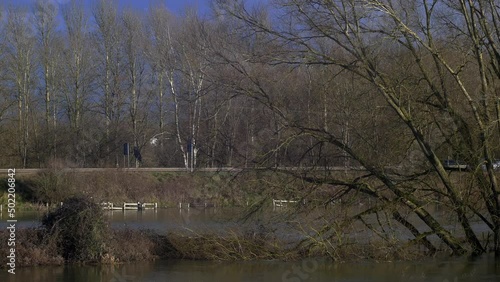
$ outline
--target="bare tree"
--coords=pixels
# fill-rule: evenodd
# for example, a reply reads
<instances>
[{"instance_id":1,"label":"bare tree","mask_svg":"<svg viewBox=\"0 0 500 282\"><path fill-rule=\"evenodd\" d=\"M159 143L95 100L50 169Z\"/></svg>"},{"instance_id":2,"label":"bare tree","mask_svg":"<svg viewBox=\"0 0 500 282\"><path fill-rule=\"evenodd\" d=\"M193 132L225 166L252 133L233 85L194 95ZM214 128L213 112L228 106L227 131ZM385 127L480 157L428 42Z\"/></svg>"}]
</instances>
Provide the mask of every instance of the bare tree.
<instances>
[{"instance_id":1,"label":"bare tree","mask_svg":"<svg viewBox=\"0 0 500 282\"><path fill-rule=\"evenodd\" d=\"M0 104L2 105L0 108L0 124L5 119L6 115L11 107L15 104L12 100L7 93L9 93L5 90L7 79L7 73L6 68L2 67L0 71L0 93L2 93L0 96L1 101ZM0 63L2 66L7 64L6 62L7 58L5 50L7 47L6 38L2 35L6 33L5 31L5 26L3 25L4 21L4 11L3 7L0 7L0 29L2 36L0 36Z\"/></svg>"},{"instance_id":2,"label":"bare tree","mask_svg":"<svg viewBox=\"0 0 500 282\"><path fill-rule=\"evenodd\" d=\"M158 134L167 135L166 120L166 114L167 110L166 95L168 89L175 91L175 88L172 88L173 82L173 66L175 62L172 39L171 35L175 25L174 18L164 6L160 6L149 10L149 32L151 40L150 48L148 52L148 56L155 80L156 98L158 109ZM159 144L162 151L164 150L163 135Z\"/></svg>"},{"instance_id":3,"label":"bare tree","mask_svg":"<svg viewBox=\"0 0 500 282\"><path fill-rule=\"evenodd\" d=\"M33 99L32 98L34 87L34 74L36 66L34 61L35 51L34 47L35 43L34 33L29 24L29 14L20 8L9 7L5 37L7 49L6 47L7 64L9 71L9 77L13 86L13 92L16 93L18 120L18 150L20 157L22 166L25 167L28 163L28 152L30 137L30 112Z\"/></svg>"},{"instance_id":4,"label":"bare tree","mask_svg":"<svg viewBox=\"0 0 500 282\"><path fill-rule=\"evenodd\" d=\"M359 142L351 142L332 128L310 126L292 119L274 100L264 101L265 105L280 115L283 125L296 132L296 138L306 134L336 147L365 168L374 179L391 192L391 196L385 195L366 181L329 178L305 177L310 182L340 185L363 192L378 199L383 204L398 201L415 213L454 253L464 253L467 249L476 254L485 252L488 242L481 242L471 223L471 218L476 215L492 231L495 253L500 254L498 186L492 164L494 148L492 144L498 136L490 129L499 125L490 115L497 112L497 96L492 86L498 78L495 71L497 64L496 1L413 1L322 1L280 0L278 15L283 15L275 25L263 21L238 1L218 1L225 12L248 25L252 30L269 36L269 42L284 47L266 57L270 65L322 65L341 69L368 83L389 108L397 123L403 126L403 133L396 136L384 136L408 144L407 149L400 147L398 161L408 161L412 148L418 148L420 159L425 160L425 165L416 165L410 170L393 173L367 157L366 150L373 152L365 135L359 130ZM433 199L419 197L424 189L412 180L419 178L424 183L435 177L440 180L440 188L430 189L434 194L444 196L464 234L468 246L463 246L458 238L442 225L424 206ZM449 148L455 155L469 163L473 169L468 174L473 185L465 197L463 188L454 181L443 165L442 148ZM426 236L395 212L392 217L420 240ZM470 200L473 193L481 195L483 201L479 204ZM436 250L428 240L420 242L430 250ZM255 86L259 86L255 77L244 73ZM487 175L479 169L484 161ZM260 89L262 95L270 89ZM364 214L377 211L368 209ZM350 124L345 128L355 128ZM428 133L433 132L432 139Z\"/></svg>"},{"instance_id":5,"label":"bare tree","mask_svg":"<svg viewBox=\"0 0 500 282\"><path fill-rule=\"evenodd\" d=\"M154 58L159 58L155 68L159 72L158 76L160 80L166 79L174 102L174 123L176 139L184 160L184 166L191 171L196 167L197 157L197 137L200 124L204 81L205 75L204 71L206 67L202 60L204 39L203 25L195 14L186 18L182 25L175 24L171 17L165 9L155 9L152 13L152 32L154 40ZM160 120L163 120L163 93L160 89ZM163 121L159 124L163 125Z\"/></svg>"},{"instance_id":6,"label":"bare tree","mask_svg":"<svg viewBox=\"0 0 500 282\"><path fill-rule=\"evenodd\" d=\"M90 94L92 90L92 85L95 79L95 66L92 62L91 54L92 50L89 43L90 37L88 31L89 27L88 20L85 14L84 9L77 1L72 1L63 11L63 17L66 29L65 37L67 42L63 54L64 60L60 69L64 70L62 86L62 92L64 96L65 109L69 122L71 137L70 141L73 145L71 149L70 154L75 156L75 160L83 165L88 150L84 149L84 116Z\"/></svg>"},{"instance_id":7,"label":"bare tree","mask_svg":"<svg viewBox=\"0 0 500 282\"><path fill-rule=\"evenodd\" d=\"M148 104L141 104L143 96L141 92L145 76L146 67L145 54L147 40L143 24L139 16L131 11L125 11L122 17L124 29L124 50L128 72L128 83L127 92L130 92L129 100L129 107L130 119L132 126L133 143L135 150L139 150L143 142L140 142L140 132L139 123L144 124L145 112L139 113L139 107L142 109L148 108ZM135 163L135 167L139 167L139 160L137 155Z\"/></svg>"},{"instance_id":8,"label":"bare tree","mask_svg":"<svg viewBox=\"0 0 500 282\"><path fill-rule=\"evenodd\" d=\"M51 101L51 97L53 94L55 86L55 63L54 59L56 51L54 49L56 37L56 32L57 22L56 18L58 11L57 6L53 3L39 0L35 2L34 12L33 10L36 31L41 53L41 61L43 69L43 75L45 103L45 119L46 127L49 128L52 116Z\"/></svg>"},{"instance_id":9,"label":"bare tree","mask_svg":"<svg viewBox=\"0 0 500 282\"><path fill-rule=\"evenodd\" d=\"M180 73L184 76L183 83L184 88L183 91L187 96L180 98L187 103L188 119L187 148L184 158L188 160L187 165L192 172L197 165L198 147L198 138L204 98L205 93L206 74L207 64L205 60L205 56L207 51L206 44L207 41L206 24L201 21L196 14L190 14L185 20L181 34L184 36L179 38L178 51L180 59ZM174 100L177 109L180 102L179 96L176 93Z\"/></svg>"},{"instance_id":10,"label":"bare tree","mask_svg":"<svg viewBox=\"0 0 500 282\"><path fill-rule=\"evenodd\" d=\"M56 92L57 84L56 79L58 59L60 53L58 47L59 40L56 30L58 24L57 20L58 8L55 3L39 0L35 2L33 11L34 17L34 26L37 34L39 55L39 59L43 74L42 76L45 107L45 123L46 131L55 134L55 130L57 122L57 117L56 113L57 109L56 102ZM53 139L50 143L50 154L55 154L56 144L56 137L51 134L49 138Z\"/></svg>"},{"instance_id":11,"label":"bare tree","mask_svg":"<svg viewBox=\"0 0 500 282\"><path fill-rule=\"evenodd\" d=\"M120 46L121 32L117 8L111 0L99 0L93 10L94 19L97 25L97 40L99 46L101 65L101 75L100 84L103 94L103 99L102 103L106 126L107 154L112 154L112 149L116 148L115 140L118 134L116 126L111 127L112 124L117 125L121 118L122 111L123 95L121 87L122 73L122 53L119 47ZM114 161L118 165L118 155Z\"/></svg>"}]
</instances>

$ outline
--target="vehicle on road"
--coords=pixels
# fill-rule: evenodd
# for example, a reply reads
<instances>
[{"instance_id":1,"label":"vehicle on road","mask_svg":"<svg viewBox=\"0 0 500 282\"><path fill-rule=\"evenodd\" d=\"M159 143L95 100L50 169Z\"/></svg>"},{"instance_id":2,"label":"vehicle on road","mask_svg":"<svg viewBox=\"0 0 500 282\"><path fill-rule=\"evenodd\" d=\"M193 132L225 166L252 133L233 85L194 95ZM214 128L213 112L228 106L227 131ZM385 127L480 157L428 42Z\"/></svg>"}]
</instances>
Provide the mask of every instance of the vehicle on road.
<instances>
[{"instance_id":1,"label":"vehicle on road","mask_svg":"<svg viewBox=\"0 0 500 282\"><path fill-rule=\"evenodd\" d=\"M500 168L500 160L492 160L492 166L494 170L499 170ZM481 166L482 170L486 170L486 165L484 162Z\"/></svg>"}]
</instances>

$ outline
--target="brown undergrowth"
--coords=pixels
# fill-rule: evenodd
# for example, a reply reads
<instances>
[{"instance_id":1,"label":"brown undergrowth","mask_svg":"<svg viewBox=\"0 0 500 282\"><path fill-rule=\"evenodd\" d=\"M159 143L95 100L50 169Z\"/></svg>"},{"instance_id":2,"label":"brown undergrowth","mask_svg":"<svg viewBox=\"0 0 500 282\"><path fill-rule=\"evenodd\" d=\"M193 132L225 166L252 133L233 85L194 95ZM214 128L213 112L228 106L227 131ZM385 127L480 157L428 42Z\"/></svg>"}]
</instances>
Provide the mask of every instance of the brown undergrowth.
<instances>
[{"instance_id":1,"label":"brown undergrowth","mask_svg":"<svg viewBox=\"0 0 500 282\"><path fill-rule=\"evenodd\" d=\"M369 259L382 261L409 260L421 259L428 256L415 246L407 246L377 242L366 244L360 244L346 242L337 246L320 243L306 244L290 248L278 240L233 232L229 232L223 235L219 234L170 234L162 235L150 230L135 230L127 229L111 230L106 240L102 242L103 248L97 260L74 260L67 259L68 255L63 253L55 240L42 229L29 228L17 230L16 259L16 266L59 265L70 263L109 264L117 264L135 261L149 261L160 259L214 260L219 261L266 260L282 260L287 261L308 258L329 258L333 261L353 261ZM8 233L2 229L0 233L0 241L6 242ZM0 259L1 268L5 268L7 264L7 257L3 255ZM1 244L0 253L8 253L6 244ZM435 255L447 255L444 252Z\"/></svg>"},{"instance_id":2,"label":"brown undergrowth","mask_svg":"<svg viewBox=\"0 0 500 282\"><path fill-rule=\"evenodd\" d=\"M16 178L16 194L17 206L20 210L26 207L36 207L50 205L58 205L71 197L89 197L95 202L111 202L118 204L125 202L156 202L162 207L170 207L177 206L179 202L186 203L208 203L219 207L226 206L244 206L262 193L259 189L263 186L255 180L253 174L242 174L237 177L233 174L228 172L196 172L192 173L180 172L131 172L120 170L105 170L97 172L75 172L70 169L56 169L50 168L33 175L23 175ZM0 178L0 204L6 204L7 180Z\"/></svg>"},{"instance_id":3,"label":"brown undergrowth","mask_svg":"<svg viewBox=\"0 0 500 282\"><path fill-rule=\"evenodd\" d=\"M161 235L149 230L133 230L129 229L111 230L108 237L102 243L102 250L97 258L81 256L77 259L66 252L57 239L53 238L43 229L28 228L16 230L16 263L18 267L24 266L47 265L59 265L67 263L87 263L94 264L98 263L111 264L135 261L149 261L159 259L219 260L217 261L238 260L283 259L289 259L295 257L292 251L286 251L275 242L264 240L264 238L254 238L234 233L227 234L227 236L211 234L194 234L190 236L175 234ZM3 229L0 233L0 240L6 243L9 233ZM1 256L0 262L3 268L7 265L7 256ZM0 248L0 253L7 253L8 249L5 243ZM83 253L87 253L93 250L89 249Z\"/></svg>"}]
</instances>

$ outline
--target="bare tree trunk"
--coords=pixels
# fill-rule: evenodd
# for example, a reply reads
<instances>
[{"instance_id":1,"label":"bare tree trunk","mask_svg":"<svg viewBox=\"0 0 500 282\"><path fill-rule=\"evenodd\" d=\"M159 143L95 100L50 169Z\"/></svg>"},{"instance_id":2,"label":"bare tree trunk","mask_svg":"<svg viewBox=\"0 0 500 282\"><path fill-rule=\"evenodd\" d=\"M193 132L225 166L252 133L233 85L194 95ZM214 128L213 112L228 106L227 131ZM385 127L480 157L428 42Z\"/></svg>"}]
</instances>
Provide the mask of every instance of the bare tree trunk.
<instances>
[{"instance_id":1,"label":"bare tree trunk","mask_svg":"<svg viewBox=\"0 0 500 282\"><path fill-rule=\"evenodd\" d=\"M48 156L55 158L56 137L55 135L56 123L56 117L53 113L53 109L55 106L55 92L56 84L55 80L56 58L55 42L56 38L55 32L56 24L57 8L53 3L37 0L35 3L34 15L37 34L39 45L38 45L41 50L41 60L43 72L45 107L45 131L47 134L48 152Z\"/></svg>"},{"instance_id":2,"label":"bare tree trunk","mask_svg":"<svg viewBox=\"0 0 500 282\"><path fill-rule=\"evenodd\" d=\"M164 90L163 86L164 82L164 74L161 70L158 74L158 83L159 87L158 92L159 114L159 130L160 132L164 132L164 118L165 120L164 113ZM163 152L164 146L163 137L160 140L160 147Z\"/></svg>"},{"instance_id":3,"label":"bare tree trunk","mask_svg":"<svg viewBox=\"0 0 500 282\"><path fill-rule=\"evenodd\" d=\"M31 93L33 86L33 79L32 75L34 71L34 52L33 47L35 43L34 35L25 23L23 11L10 7L8 15L6 29L6 38L10 43L6 51L7 59L11 76L11 80L14 86L13 92L17 93L18 131L18 151L20 156L21 166L26 167L28 163L28 157L29 133L30 129L29 120Z\"/></svg>"},{"instance_id":4,"label":"bare tree trunk","mask_svg":"<svg viewBox=\"0 0 500 282\"><path fill-rule=\"evenodd\" d=\"M90 44L88 44L89 39L86 33L87 25L83 7L74 0L70 5L63 10L63 17L66 27L66 34L68 41L68 46L64 51L63 67L64 79L62 82L62 92L64 95L66 110L70 124L72 148L71 149L74 156L74 160L81 166L85 166L87 157L86 154L87 149L84 143L83 133L85 129L83 127L84 106L86 101L86 93L93 80L93 75L86 71L91 65L89 55L92 51L89 48ZM54 114L56 114L56 109L54 104Z\"/></svg>"},{"instance_id":5,"label":"bare tree trunk","mask_svg":"<svg viewBox=\"0 0 500 282\"><path fill-rule=\"evenodd\" d=\"M119 52L120 38L118 21L117 16L117 9L110 0L99 0L94 10L94 17L96 21L101 45L103 59L102 64L102 71L101 84L104 92L103 103L104 114L106 130L105 129L106 145L106 154L108 157L108 161L118 162L118 155L115 155L115 160L110 159L111 155L111 146L115 139L117 133L116 128L111 127L120 119L121 97L121 92L119 88L119 82L118 77L121 71L120 64L120 57Z\"/></svg>"},{"instance_id":6,"label":"bare tree trunk","mask_svg":"<svg viewBox=\"0 0 500 282\"><path fill-rule=\"evenodd\" d=\"M130 103L129 109L132 126L132 130L134 147L138 150L140 149L138 121L139 119L139 114L138 109L140 85L139 84L141 72L144 62L142 59L141 54L146 40L143 36L143 32L140 20L137 15L132 13L131 11L126 11L123 16L123 20L125 29L125 52L127 59L130 88L131 95L129 103ZM135 167L139 167L140 161L136 156L135 161Z\"/></svg>"}]
</instances>

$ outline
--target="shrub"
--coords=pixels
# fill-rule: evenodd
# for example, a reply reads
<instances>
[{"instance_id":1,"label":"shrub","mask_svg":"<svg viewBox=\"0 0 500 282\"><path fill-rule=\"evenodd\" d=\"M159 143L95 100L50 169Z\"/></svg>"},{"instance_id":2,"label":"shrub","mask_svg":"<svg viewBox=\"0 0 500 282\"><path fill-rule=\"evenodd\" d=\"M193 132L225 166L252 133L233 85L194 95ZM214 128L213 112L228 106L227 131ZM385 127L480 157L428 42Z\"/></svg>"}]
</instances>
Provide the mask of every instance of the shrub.
<instances>
[{"instance_id":1,"label":"shrub","mask_svg":"<svg viewBox=\"0 0 500 282\"><path fill-rule=\"evenodd\" d=\"M207 233L201 234L193 234L190 236L186 236L172 233L167 235L169 242L180 256L185 259L208 260L218 260L222 261L239 260L280 259L285 258L289 255L276 239L276 238L247 233L248 234L242 234L230 230L227 234L223 235Z\"/></svg>"},{"instance_id":2,"label":"shrub","mask_svg":"<svg viewBox=\"0 0 500 282\"><path fill-rule=\"evenodd\" d=\"M43 202L48 202L57 203L63 201L68 197L73 194L73 190L69 180L61 170L52 169L48 169L42 171L38 173L34 183L37 189L31 189L35 191L34 195L37 200Z\"/></svg>"},{"instance_id":3,"label":"shrub","mask_svg":"<svg viewBox=\"0 0 500 282\"><path fill-rule=\"evenodd\" d=\"M16 229L16 244L15 248L16 258L16 266L20 267L23 266L48 265L59 265L64 262L63 258L59 255L50 241L44 240L44 231L36 228L23 228L21 229ZM0 256L0 268L7 268L8 259L7 256L11 247L7 243L10 233L8 230L0 230L0 240L3 244L0 245L0 253L5 255Z\"/></svg>"},{"instance_id":4,"label":"shrub","mask_svg":"<svg viewBox=\"0 0 500 282\"><path fill-rule=\"evenodd\" d=\"M104 219L104 215L100 206L86 198L79 197L69 198L61 207L47 214L42 220L42 224L49 236L56 240L60 252L66 261L93 262L100 261L101 257L104 252L104 245L108 231L108 227Z\"/></svg>"}]
</instances>

